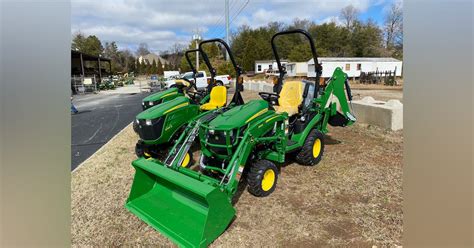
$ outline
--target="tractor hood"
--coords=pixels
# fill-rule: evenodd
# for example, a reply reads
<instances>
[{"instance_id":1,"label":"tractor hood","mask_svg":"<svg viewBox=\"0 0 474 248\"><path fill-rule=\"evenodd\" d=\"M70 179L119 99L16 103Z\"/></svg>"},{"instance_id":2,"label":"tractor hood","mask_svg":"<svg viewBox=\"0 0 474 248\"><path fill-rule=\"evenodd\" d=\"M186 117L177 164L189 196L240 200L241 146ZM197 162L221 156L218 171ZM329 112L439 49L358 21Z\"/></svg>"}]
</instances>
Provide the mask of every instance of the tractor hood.
<instances>
[{"instance_id":1,"label":"tractor hood","mask_svg":"<svg viewBox=\"0 0 474 248\"><path fill-rule=\"evenodd\" d=\"M169 88L171 89L164 90L146 97L143 100L143 102L150 102L150 101L154 102L159 100L165 97L173 95L177 95L178 93L178 89L176 88Z\"/></svg>"},{"instance_id":2,"label":"tractor hood","mask_svg":"<svg viewBox=\"0 0 474 248\"><path fill-rule=\"evenodd\" d=\"M160 104L156 106L150 108L140 113L136 116L136 119L155 119L175 110L185 106L189 105L189 99L183 96L180 96L174 99Z\"/></svg>"},{"instance_id":3,"label":"tractor hood","mask_svg":"<svg viewBox=\"0 0 474 248\"><path fill-rule=\"evenodd\" d=\"M221 130L227 130L237 128L245 125L253 120L259 116L264 115L268 110L268 103L263 100L252 100L247 103L233 108L221 114L214 119L209 123L209 128L213 129L217 127Z\"/></svg>"}]
</instances>

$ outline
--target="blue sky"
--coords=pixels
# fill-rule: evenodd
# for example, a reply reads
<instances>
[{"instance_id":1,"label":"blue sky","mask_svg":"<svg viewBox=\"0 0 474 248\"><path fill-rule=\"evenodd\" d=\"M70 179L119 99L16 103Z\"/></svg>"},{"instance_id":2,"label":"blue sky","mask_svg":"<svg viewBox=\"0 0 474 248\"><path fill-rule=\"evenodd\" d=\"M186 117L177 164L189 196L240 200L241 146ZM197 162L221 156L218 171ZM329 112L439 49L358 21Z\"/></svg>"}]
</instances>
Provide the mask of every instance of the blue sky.
<instances>
[{"instance_id":1,"label":"blue sky","mask_svg":"<svg viewBox=\"0 0 474 248\"><path fill-rule=\"evenodd\" d=\"M225 33L224 22L224 0L176 0L172 1L156 0L72 0L72 34L79 31L87 35L96 35L104 42L116 41L120 48L134 51L140 42L146 42L151 50L158 53L169 49L175 44L188 44L194 32L199 31L203 38L223 37ZM385 12L392 3L398 0L273 0L230 0L231 30L235 30L240 26L245 24L251 27L257 27L265 25L271 21L290 23L296 18L307 19L320 23L332 20L340 22L339 14L341 9L348 5L352 5L360 11L359 18L364 21L371 19L380 25L383 24Z\"/></svg>"}]
</instances>

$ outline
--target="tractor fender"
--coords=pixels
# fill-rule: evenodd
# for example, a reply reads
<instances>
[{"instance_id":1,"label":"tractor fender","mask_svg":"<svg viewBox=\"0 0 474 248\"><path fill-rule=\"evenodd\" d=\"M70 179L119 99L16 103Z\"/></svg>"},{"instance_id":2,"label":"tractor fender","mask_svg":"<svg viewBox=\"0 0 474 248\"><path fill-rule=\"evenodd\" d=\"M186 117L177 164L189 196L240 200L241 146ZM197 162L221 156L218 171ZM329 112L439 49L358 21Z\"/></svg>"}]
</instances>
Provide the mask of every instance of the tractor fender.
<instances>
[{"instance_id":1,"label":"tractor fender","mask_svg":"<svg viewBox=\"0 0 474 248\"><path fill-rule=\"evenodd\" d=\"M311 130L316 128L316 127L322 119L323 121L323 116L319 113L311 119L311 120L305 128L301 133L295 134L291 136L290 140L295 142L297 143L291 146L293 150L293 146L298 147L299 147L303 146L304 142L306 139L306 138L311 131Z\"/></svg>"}]
</instances>

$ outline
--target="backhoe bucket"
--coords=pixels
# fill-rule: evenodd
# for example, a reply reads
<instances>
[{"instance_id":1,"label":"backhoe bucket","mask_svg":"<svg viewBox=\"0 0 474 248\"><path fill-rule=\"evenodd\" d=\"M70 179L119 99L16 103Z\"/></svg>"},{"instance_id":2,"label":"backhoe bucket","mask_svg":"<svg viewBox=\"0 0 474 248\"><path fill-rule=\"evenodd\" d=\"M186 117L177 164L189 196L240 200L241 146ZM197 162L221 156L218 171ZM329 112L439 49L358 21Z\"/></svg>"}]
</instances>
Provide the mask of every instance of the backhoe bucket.
<instances>
[{"instance_id":1,"label":"backhoe bucket","mask_svg":"<svg viewBox=\"0 0 474 248\"><path fill-rule=\"evenodd\" d=\"M136 172L129 197L126 204L126 208L148 224L175 242L182 247L205 247L223 233L235 215L235 210L232 206L227 195L218 188L210 185L205 182L154 162L141 158L132 162Z\"/></svg>"}]
</instances>

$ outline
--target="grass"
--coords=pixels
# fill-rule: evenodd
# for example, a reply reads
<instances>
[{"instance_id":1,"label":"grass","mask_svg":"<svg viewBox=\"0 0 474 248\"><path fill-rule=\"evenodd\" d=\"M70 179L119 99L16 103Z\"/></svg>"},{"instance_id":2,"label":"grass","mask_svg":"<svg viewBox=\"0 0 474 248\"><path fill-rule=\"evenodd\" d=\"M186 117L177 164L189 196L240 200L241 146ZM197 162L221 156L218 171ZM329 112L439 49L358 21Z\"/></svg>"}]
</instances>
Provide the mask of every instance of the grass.
<instances>
[{"instance_id":1,"label":"grass","mask_svg":"<svg viewBox=\"0 0 474 248\"><path fill-rule=\"evenodd\" d=\"M331 128L325 140L326 145L323 159L317 167L307 167L299 165L290 160L289 164L281 167L277 188L269 197L256 198L244 190L234 206L237 211L236 219L222 235L210 247L318 247L333 246L352 247L391 246L402 245L402 155L403 139L402 132L388 132L372 126L358 124L346 128ZM134 171L130 163L135 159L134 150L135 142L138 138L129 125L125 130L115 137L72 174L72 243L74 247L144 246L175 247L173 243L125 209L124 205L133 179ZM255 98L255 93L246 91L244 99Z\"/></svg>"}]
</instances>

